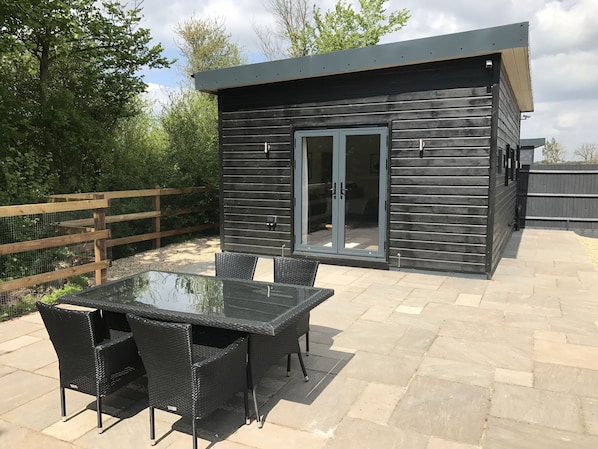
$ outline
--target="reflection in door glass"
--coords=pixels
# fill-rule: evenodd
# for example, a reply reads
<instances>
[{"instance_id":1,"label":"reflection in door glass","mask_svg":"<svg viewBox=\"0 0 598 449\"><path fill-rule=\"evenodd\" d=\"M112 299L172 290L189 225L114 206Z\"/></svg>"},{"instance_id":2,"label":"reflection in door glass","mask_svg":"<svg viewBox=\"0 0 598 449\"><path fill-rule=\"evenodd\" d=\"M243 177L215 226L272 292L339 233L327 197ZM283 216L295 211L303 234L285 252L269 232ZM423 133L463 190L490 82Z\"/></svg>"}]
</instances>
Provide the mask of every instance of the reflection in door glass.
<instances>
[{"instance_id":1,"label":"reflection in door glass","mask_svg":"<svg viewBox=\"0 0 598 449\"><path fill-rule=\"evenodd\" d=\"M334 191L332 182L333 170L333 136L319 136L317 137L303 137L302 142L302 196L301 215L302 219L301 232L301 244L332 247L332 198Z\"/></svg>"},{"instance_id":2,"label":"reflection in door glass","mask_svg":"<svg viewBox=\"0 0 598 449\"><path fill-rule=\"evenodd\" d=\"M379 225L378 221L380 160L380 134L370 134L368 135L346 135L346 161L345 184L343 188L345 203L345 218L344 247L348 249L359 249L376 252L379 248Z\"/></svg>"}]
</instances>

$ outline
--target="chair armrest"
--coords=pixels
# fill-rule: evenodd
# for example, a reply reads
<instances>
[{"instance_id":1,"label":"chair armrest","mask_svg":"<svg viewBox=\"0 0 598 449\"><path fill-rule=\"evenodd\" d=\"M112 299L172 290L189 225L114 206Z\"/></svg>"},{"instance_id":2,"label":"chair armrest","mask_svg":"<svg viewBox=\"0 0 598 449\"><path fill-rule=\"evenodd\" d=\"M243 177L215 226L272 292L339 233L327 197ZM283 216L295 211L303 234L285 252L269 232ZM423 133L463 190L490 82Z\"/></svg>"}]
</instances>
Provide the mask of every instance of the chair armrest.
<instances>
[{"instance_id":1,"label":"chair armrest","mask_svg":"<svg viewBox=\"0 0 598 449\"><path fill-rule=\"evenodd\" d=\"M96 365L97 374L98 379L105 379L99 386L99 390L107 393L116 387L144 374L145 370L138 352L132 333L128 333L113 340L105 340L95 347Z\"/></svg>"},{"instance_id":2,"label":"chair armrest","mask_svg":"<svg viewBox=\"0 0 598 449\"><path fill-rule=\"evenodd\" d=\"M198 386L198 394L200 398L197 402L198 409L196 413L198 418L206 416L229 399L236 393L247 389L247 361L248 337L241 337L215 354L192 365L193 383Z\"/></svg>"}]
</instances>

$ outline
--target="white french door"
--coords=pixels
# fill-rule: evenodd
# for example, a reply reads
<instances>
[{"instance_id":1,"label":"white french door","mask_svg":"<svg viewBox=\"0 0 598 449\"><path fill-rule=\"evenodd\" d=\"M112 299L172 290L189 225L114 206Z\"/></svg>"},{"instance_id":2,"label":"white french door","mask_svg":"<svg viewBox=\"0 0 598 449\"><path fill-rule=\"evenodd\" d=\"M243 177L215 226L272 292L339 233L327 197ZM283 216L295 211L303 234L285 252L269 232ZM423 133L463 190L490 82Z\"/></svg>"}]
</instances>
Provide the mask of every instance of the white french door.
<instances>
[{"instance_id":1,"label":"white french door","mask_svg":"<svg viewBox=\"0 0 598 449\"><path fill-rule=\"evenodd\" d=\"M387 183L387 128L376 127L326 130L299 131L295 133L295 182L294 187L295 199L295 251L299 252L374 258L383 258L386 218L385 206Z\"/></svg>"}]
</instances>

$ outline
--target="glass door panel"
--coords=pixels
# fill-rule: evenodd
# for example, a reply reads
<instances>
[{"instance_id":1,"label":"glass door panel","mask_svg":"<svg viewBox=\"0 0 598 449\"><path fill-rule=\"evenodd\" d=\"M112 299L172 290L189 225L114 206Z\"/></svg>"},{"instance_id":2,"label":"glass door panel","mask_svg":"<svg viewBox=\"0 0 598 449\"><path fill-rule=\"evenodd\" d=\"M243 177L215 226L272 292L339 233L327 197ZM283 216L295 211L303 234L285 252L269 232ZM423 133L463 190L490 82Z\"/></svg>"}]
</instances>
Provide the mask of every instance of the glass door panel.
<instances>
[{"instance_id":1,"label":"glass door panel","mask_svg":"<svg viewBox=\"0 0 598 449\"><path fill-rule=\"evenodd\" d=\"M336 197L334 190L333 177L333 160L334 136L306 136L301 138L301 162L302 168L301 191L301 245L318 246L333 249L333 196Z\"/></svg>"},{"instance_id":2,"label":"glass door panel","mask_svg":"<svg viewBox=\"0 0 598 449\"><path fill-rule=\"evenodd\" d=\"M381 134L350 134L344 136L344 170L340 170L344 175L344 179L341 183L341 193L343 197L344 221L342 242L344 250L360 250L377 253L380 248L379 214L380 192L379 188L380 180L380 162Z\"/></svg>"}]
</instances>

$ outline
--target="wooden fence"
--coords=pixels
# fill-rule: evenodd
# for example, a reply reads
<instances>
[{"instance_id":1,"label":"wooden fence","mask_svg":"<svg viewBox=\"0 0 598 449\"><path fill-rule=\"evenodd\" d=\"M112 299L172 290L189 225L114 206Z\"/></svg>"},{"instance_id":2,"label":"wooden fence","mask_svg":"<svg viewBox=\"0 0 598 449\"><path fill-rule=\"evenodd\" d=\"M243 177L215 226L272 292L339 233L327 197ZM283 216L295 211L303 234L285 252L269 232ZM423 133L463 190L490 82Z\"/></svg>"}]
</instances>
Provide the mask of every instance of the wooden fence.
<instances>
[{"instance_id":1,"label":"wooden fence","mask_svg":"<svg viewBox=\"0 0 598 449\"><path fill-rule=\"evenodd\" d=\"M53 227L63 235L26 241L4 243L0 242L0 258L25 252L93 242L94 248L94 258L93 262L10 280L4 282L0 281L0 293L16 290L95 271L96 285L106 281L107 269L110 263L107 256L107 248L115 246L152 240L154 249L160 247L162 238L183 234L188 234L218 228L219 223L213 222L177 229L163 230L161 224L161 217L215 211L218 206L213 202L204 206L197 206L166 211L161 209L161 197L166 195L205 194L214 193L214 189L205 187L178 188L88 193L83 194L53 195L47 203L6 206L0 207L0 219L23 216L36 216L77 211L91 211L93 216L89 218L59 221ZM137 220L152 219L152 232L112 239L106 224ZM151 210L119 215L109 215L110 200L151 197Z\"/></svg>"},{"instance_id":2,"label":"wooden fence","mask_svg":"<svg viewBox=\"0 0 598 449\"><path fill-rule=\"evenodd\" d=\"M518 203L519 219L521 227L537 227L563 229L598 229L598 165L551 165L535 164L521 168L518 183Z\"/></svg>"}]
</instances>

